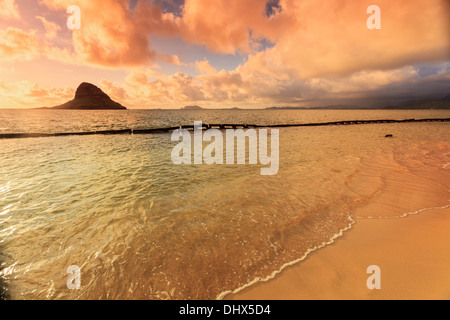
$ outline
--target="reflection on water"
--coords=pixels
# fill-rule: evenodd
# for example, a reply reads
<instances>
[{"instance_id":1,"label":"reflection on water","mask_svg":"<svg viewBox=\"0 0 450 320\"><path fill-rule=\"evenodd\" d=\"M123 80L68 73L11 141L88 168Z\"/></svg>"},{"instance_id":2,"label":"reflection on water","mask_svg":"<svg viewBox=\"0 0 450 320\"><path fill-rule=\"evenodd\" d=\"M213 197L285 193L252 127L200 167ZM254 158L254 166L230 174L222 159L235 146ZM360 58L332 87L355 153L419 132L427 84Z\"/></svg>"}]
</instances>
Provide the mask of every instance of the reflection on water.
<instances>
[{"instance_id":1,"label":"reflection on water","mask_svg":"<svg viewBox=\"0 0 450 320\"><path fill-rule=\"evenodd\" d=\"M423 150L420 146L449 140L448 123L414 123L321 128L317 127L280 129L280 170L276 176L260 176L259 165L173 165L170 155L173 145L168 134L133 136L57 137L0 141L0 243L4 261L2 277L14 299L214 299L223 292L239 288L258 278L269 277L287 263L298 259L311 250L322 245L351 225L351 213L356 208L367 204L384 186L384 182L375 176L366 184L367 159L376 153L395 154L403 161L416 161L409 151L419 154ZM81 290L68 290L66 270L71 264L81 267ZM440 144L439 155L449 152L447 144ZM395 139L384 139L386 133L394 134Z\"/></svg>"}]
</instances>

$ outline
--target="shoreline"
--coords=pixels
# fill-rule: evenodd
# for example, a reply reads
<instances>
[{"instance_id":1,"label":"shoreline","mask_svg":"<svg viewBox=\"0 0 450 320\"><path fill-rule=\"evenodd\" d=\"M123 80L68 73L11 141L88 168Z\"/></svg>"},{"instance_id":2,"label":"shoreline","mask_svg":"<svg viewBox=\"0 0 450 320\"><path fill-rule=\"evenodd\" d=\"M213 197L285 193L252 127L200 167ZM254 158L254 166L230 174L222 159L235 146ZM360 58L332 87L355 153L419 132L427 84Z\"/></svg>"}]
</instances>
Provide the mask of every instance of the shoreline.
<instances>
[{"instance_id":1,"label":"shoreline","mask_svg":"<svg viewBox=\"0 0 450 320\"><path fill-rule=\"evenodd\" d=\"M355 222L341 237L334 238L329 245L313 250L295 263L287 264L270 279L258 282L225 296L225 300L355 300L450 299L450 254L450 242L447 237L450 226L450 202L448 180L450 172L444 171L429 171L427 175L413 166L411 162L401 165L395 162L388 165L385 158L372 159L363 176L368 180L371 176L383 179L383 191L376 195L368 204L353 211L350 215ZM368 290L366 283L371 274L367 274L367 268L373 264L381 268L381 290ZM367 185L367 182L355 183L356 190Z\"/></svg>"},{"instance_id":2,"label":"shoreline","mask_svg":"<svg viewBox=\"0 0 450 320\"><path fill-rule=\"evenodd\" d=\"M277 270L272 273L272 274L265 278L256 278L252 281L234 290L229 290L223 292L217 296L216 300L227 300L226 298L240 293L250 288L255 285L273 280L285 270L298 264L307 259L309 255L327 246L332 244L345 234L345 232L351 230L355 222L350 216L349 218L349 225L338 233L334 235L328 242L323 243L320 245L308 250L302 257L284 264Z\"/></svg>"},{"instance_id":3,"label":"shoreline","mask_svg":"<svg viewBox=\"0 0 450 320\"><path fill-rule=\"evenodd\" d=\"M450 225L450 208L443 209L431 209L426 213L399 219L358 219L351 231L345 234L342 239L308 256L303 262L286 269L275 278L266 282L261 282L236 294L229 295L224 299L237 300L347 300L377 300L390 299L395 300L450 299L450 276L448 272L450 258L444 256L450 249L450 244L445 243ZM371 265L378 265L381 269L381 290L369 290L366 286L367 279L370 275L366 273L366 268ZM433 238L427 240L426 245L418 246L416 253L409 251L401 252L405 244L420 244L415 239L421 238L409 231L423 229L424 224L430 227L419 233L425 237L430 235L430 228L433 228ZM384 246L385 242L373 244L381 238L375 234L380 234L391 240L391 246ZM432 260L435 252L428 250L430 247L436 249L436 244L441 244L439 252L439 261ZM399 226L407 220L407 226ZM439 279L432 279L435 275Z\"/></svg>"}]
</instances>

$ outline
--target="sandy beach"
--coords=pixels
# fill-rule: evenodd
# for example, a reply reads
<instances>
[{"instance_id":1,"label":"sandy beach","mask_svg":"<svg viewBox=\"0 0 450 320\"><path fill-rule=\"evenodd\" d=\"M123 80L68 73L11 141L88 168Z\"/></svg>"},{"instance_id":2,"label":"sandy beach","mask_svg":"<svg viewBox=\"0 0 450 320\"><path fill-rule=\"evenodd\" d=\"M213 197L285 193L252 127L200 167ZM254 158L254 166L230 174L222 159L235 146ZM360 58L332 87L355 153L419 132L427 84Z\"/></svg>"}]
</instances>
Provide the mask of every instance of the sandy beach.
<instances>
[{"instance_id":1,"label":"sandy beach","mask_svg":"<svg viewBox=\"0 0 450 320\"><path fill-rule=\"evenodd\" d=\"M352 227L333 243L311 253L301 262L285 269L273 279L266 282L260 282L235 294L229 295L224 299L284 299L288 300L301 299L372 299L376 300L389 299L450 299L450 239L448 231L450 230L450 209L448 201L448 173L443 170L428 171L421 167L406 166L386 165L381 161L374 161L366 175L366 182L376 177L383 183L382 188L367 205L356 210L351 214L355 222ZM380 266L381 273L381 289L369 290L365 282L372 275L367 273L367 268L372 265ZM443 165L436 160L436 165Z\"/></svg>"}]
</instances>

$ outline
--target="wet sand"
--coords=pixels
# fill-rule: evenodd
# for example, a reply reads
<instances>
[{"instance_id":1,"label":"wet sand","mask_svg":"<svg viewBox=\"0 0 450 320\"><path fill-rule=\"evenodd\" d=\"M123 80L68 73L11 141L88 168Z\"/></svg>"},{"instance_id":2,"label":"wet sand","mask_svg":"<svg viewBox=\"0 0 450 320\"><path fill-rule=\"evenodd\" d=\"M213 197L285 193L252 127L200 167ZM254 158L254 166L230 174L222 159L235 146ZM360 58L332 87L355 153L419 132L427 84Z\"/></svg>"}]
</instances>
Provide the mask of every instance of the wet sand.
<instances>
[{"instance_id":1,"label":"wet sand","mask_svg":"<svg viewBox=\"0 0 450 320\"><path fill-rule=\"evenodd\" d=\"M239 292L225 297L225 299L283 299L287 300L302 299L372 299L376 300L389 299L450 299L450 212L448 188L449 174L442 170L440 176L435 174L427 179L423 171L419 176L411 166L406 171L404 167L393 165L388 169L382 164L368 175L378 175L383 182L383 190L375 196L369 204L356 210L352 214L355 224L332 244L311 253L301 262L282 271L278 276L266 282L261 282ZM368 290L366 283L371 274L367 274L367 268L373 264L381 268L381 289ZM430 207L431 202L440 203L439 206ZM417 211L410 211L413 206Z\"/></svg>"},{"instance_id":2,"label":"wet sand","mask_svg":"<svg viewBox=\"0 0 450 320\"><path fill-rule=\"evenodd\" d=\"M260 283L241 292L227 297L233 299L424 299L450 299L450 246L448 230L450 230L450 208L426 211L419 215L396 219L358 219L352 229L333 244L311 254L302 262L285 270L276 278L264 283ZM375 264L381 268L381 290L369 290L366 285L367 278L371 275L366 274L367 267Z\"/></svg>"}]
</instances>

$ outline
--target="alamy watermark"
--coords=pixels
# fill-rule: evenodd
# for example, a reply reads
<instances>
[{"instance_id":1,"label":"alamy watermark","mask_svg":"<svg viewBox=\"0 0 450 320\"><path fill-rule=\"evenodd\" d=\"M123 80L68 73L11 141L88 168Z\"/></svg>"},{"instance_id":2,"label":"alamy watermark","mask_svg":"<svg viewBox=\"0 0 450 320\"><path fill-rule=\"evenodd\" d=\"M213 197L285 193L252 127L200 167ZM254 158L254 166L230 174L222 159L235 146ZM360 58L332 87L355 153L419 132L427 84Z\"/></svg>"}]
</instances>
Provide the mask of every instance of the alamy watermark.
<instances>
[{"instance_id":1,"label":"alamy watermark","mask_svg":"<svg viewBox=\"0 0 450 320\"><path fill-rule=\"evenodd\" d=\"M80 29L81 27L81 8L76 5L70 5L67 9L67 14L71 15L68 17L66 25L69 30L73 30Z\"/></svg>"},{"instance_id":2,"label":"alamy watermark","mask_svg":"<svg viewBox=\"0 0 450 320\"><path fill-rule=\"evenodd\" d=\"M76 289L80 289L81 287L81 268L76 265L72 265L67 268L66 273L70 275L68 277L66 282L67 288L71 290Z\"/></svg>"},{"instance_id":3,"label":"alamy watermark","mask_svg":"<svg viewBox=\"0 0 450 320\"><path fill-rule=\"evenodd\" d=\"M381 288L381 269L379 266L375 265L371 265L366 269L367 274L372 274L368 278L366 282L367 288L371 290L375 289L380 290Z\"/></svg>"},{"instance_id":4,"label":"alamy watermark","mask_svg":"<svg viewBox=\"0 0 450 320\"><path fill-rule=\"evenodd\" d=\"M367 14L371 14L367 20L366 23L368 29L372 30L377 29L381 29L381 10L379 6L375 5L371 5L366 9Z\"/></svg>"},{"instance_id":5,"label":"alamy watermark","mask_svg":"<svg viewBox=\"0 0 450 320\"><path fill-rule=\"evenodd\" d=\"M279 167L279 129L270 129L270 156L268 153L268 137L269 133L267 129L248 129L244 131L243 129L226 129L225 133L218 129L210 129L204 130L201 121L194 121L193 139L190 132L185 129L178 129L173 132L171 137L171 141L180 141L172 150L171 156L173 163L177 165L186 164L225 164L229 165L236 164L246 164L246 154L248 149L248 164L259 164L268 166L260 169L261 175L274 175L278 173ZM210 142L204 149L203 142ZM236 152L236 163L235 160L235 150ZM225 153L225 162L224 159L224 151Z\"/></svg>"}]
</instances>

